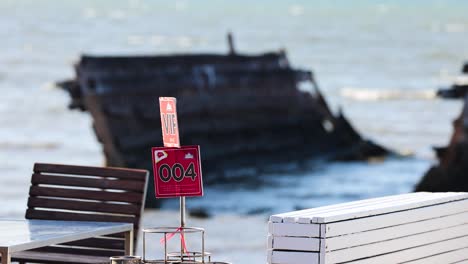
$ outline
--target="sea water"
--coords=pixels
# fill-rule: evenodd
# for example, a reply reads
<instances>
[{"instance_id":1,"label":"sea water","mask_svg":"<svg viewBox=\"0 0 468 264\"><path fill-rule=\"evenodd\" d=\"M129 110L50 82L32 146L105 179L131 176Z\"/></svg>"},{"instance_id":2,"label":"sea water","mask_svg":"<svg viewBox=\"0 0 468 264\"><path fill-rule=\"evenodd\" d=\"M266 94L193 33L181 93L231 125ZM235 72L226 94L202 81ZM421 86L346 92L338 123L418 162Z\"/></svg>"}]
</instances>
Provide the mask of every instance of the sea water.
<instances>
[{"instance_id":1,"label":"sea water","mask_svg":"<svg viewBox=\"0 0 468 264\"><path fill-rule=\"evenodd\" d=\"M89 165L104 165L104 158L91 127L92 120L88 113L68 110L69 96L53 86L54 81L74 77L73 64L82 53L99 55L150 54L212 52L227 53L226 32L233 31L236 50L245 54L285 49L292 66L313 70L322 91L335 112L340 108L362 135L398 152L411 155L404 158L395 157L371 162L298 163L294 161L267 172L248 171L257 181L226 186L220 185L205 188L205 197L187 200L188 208L203 208L233 226L236 218L242 223L241 230L247 226L245 219L265 219L268 214L371 197L409 192L435 160L431 146L447 145L452 129L452 120L461 112L461 102L437 99L434 92L438 87L450 85L468 56L468 2L455 0L375 1L314 1L308 0L286 1L208 1L204 0L192 1L102 1L0 0L0 197L2 201L0 217L24 217L33 162L44 162ZM241 263L243 249L220 252L224 257L229 256ZM253 257L262 258L263 250L251 246ZM178 204L175 200L164 204L163 209L176 209ZM145 219L149 223L158 224L157 220ZM266 237L258 237L258 243L263 243ZM222 218L232 214L234 218Z\"/></svg>"}]
</instances>

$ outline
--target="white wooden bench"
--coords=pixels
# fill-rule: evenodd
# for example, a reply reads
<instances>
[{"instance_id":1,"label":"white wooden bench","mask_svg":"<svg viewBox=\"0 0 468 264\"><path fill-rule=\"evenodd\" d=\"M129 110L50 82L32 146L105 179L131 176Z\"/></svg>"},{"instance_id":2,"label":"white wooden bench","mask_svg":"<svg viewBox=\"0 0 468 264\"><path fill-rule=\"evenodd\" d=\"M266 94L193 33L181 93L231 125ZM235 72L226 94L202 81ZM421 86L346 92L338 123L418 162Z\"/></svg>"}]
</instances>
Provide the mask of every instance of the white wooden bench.
<instances>
[{"instance_id":1,"label":"white wooden bench","mask_svg":"<svg viewBox=\"0 0 468 264\"><path fill-rule=\"evenodd\" d=\"M268 243L268 264L317 264L348 263L365 264L406 263L411 264L468 263L468 193L411 193L352 202L274 215L270 217Z\"/></svg>"}]
</instances>

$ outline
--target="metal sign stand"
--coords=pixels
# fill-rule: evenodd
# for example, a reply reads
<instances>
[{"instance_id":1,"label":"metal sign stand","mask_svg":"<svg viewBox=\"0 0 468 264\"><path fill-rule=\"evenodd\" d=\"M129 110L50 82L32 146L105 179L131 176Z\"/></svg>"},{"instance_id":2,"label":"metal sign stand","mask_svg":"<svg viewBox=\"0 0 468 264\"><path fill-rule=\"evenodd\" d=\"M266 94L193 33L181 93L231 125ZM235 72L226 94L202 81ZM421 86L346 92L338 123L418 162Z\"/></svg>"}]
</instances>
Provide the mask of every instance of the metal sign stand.
<instances>
[{"instance_id":1,"label":"metal sign stand","mask_svg":"<svg viewBox=\"0 0 468 264\"><path fill-rule=\"evenodd\" d=\"M191 227L186 227L182 229L177 227L157 227L153 228L143 228L143 256L142 261L143 263L162 264L230 264L223 262L211 262L211 253L205 251L205 231L203 228ZM191 234L200 235L201 243L201 248L200 250L188 252L181 256L179 252L168 252L167 239L163 239L164 245L164 258L159 260L152 260L147 258L146 255L147 242L146 240L147 236L154 234L161 235L165 238L169 235L180 234L183 232L187 234ZM205 262L207 258L208 262Z\"/></svg>"},{"instance_id":2,"label":"metal sign stand","mask_svg":"<svg viewBox=\"0 0 468 264\"><path fill-rule=\"evenodd\" d=\"M177 228L173 227L166 227L144 228L143 230L143 256L142 263L167 264L230 264L223 262L212 262L210 253L205 251L205 231L203 228L191 227L186 227L186 196L180 196L180 227ZM148 260L146 257L146 237L150 234L159 234L164 236L161 241L164 241L164 259L160 260ZM171 101L174 105L167 109L171 110L172 117L171 126L172 124L171 132L175 133L169 144L166 144L166 137L164 134L164 127L163 130L163 139L165 147L173 147L180 148L178 127L176 107L175 103L177 99L166 97L160 97L160 108L161 114L164 110L161 105L161 101ZM201 234L201 251L196 251L186 252L185 238L184 235L189 233L196 233ZM167 251L168 233L171 237L175 234L180 234L181 238L180 245L180 253L176 252L172 253ZM161 116L162 127L169 122L164 120ZM208 262L205 262L205 257L208 257Z\"/></svg>"},{"instance_id":3,"label":"metal sign stand","mask_svg":"<svg viewBox=\"0 0 468 264\"><path fill-rule=\"evenodd\" d=\"M186 208L185 203L185 196L181 196L180 199L180 218L181 236L181 246L180 244L181 250L181 256L180 254L182 261L185 252L184 241L182 238L184 237L185 219ZM204 263L204 260L203 261Z\"/></svg>"}]
</instances>

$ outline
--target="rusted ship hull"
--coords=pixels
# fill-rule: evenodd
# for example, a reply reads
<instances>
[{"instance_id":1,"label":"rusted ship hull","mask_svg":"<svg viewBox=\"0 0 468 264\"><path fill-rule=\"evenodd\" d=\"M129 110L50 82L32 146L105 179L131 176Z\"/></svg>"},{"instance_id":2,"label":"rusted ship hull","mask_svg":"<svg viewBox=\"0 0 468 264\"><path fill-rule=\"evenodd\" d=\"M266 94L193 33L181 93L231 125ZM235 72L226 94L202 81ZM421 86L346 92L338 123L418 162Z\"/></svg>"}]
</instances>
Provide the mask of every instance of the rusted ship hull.
<instances>
[{"instance_id":1,"label":"rusted ship hull","mask_svg":"<svg viewBox=\"0 0 468 264\"><path fill-rule=\"evenodd\" d=\"M386 150L361 138L340 112L337 116L332 114L314 81L311 72L291 68L284 52L251 56L233 54L225 55L186 55L131 57L102 57L84 56L76 66L76 79L61 84L70 94L73 100L69 107L89 111L93 117L95 133L102 144L108 166L119 166L151 169L150 150L152 146L162 146L162 140L157 100L159 96L177 96L181 143L185 145L201 144L204 174L206 183L228 181L224 174L226 169L252 166L257 167L278 162L315 158L354 160L387 154ZM155 191L149 188L149 198ZM304 91L298 88L308 87L309 91Z\"/></svg>"}]
</instances>

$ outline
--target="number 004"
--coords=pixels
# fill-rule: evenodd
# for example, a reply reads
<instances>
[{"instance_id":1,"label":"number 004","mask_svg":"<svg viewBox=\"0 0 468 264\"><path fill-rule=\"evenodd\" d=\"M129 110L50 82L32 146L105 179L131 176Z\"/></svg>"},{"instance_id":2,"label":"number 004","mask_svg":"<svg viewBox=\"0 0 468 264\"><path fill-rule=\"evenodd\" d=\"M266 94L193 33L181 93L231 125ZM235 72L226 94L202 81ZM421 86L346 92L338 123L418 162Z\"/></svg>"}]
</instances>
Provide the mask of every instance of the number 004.
<instances>
[{"instance_id":1,"label":"number 004","mask_svg":"<svg viewBox=\"0 0 468 264\"><path fill-rule=\"evenodd\" d=\"M159 167L159 176L162 181L167 182L173 177L175 181L179 182L183 180L183 178L187 177L192 179L192 181L194 181L197 175L194 168L194 163L190 163L187 169L185 170L181 163L175 163L171 168L168 164L164 164Z\"/></svg>"}]
</instances>

